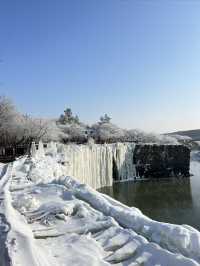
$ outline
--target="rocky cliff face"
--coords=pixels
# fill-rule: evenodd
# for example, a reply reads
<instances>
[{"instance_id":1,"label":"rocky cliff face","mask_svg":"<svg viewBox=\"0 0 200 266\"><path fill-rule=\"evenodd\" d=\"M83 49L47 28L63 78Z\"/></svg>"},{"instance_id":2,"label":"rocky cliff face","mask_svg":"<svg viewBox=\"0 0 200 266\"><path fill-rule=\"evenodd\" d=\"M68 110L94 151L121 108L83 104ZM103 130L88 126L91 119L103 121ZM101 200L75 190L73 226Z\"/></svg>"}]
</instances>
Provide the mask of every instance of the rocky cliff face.
<instances>
[{"instance_id":1,"label":"rocky cliff face","mask_svg":"<svg viewBox=\"0 0 200 266\"><path fill-rule=\"evenodd\" d=\"M151 178L158 177L169 177L182 176L186 177L190 175L189 173L190 163L190 151L187 147L180 145L136 145L134 152L133 162L136 166L136 171L138 176L142 176L148 178L153 177Z\"/></svg>"}]
</instances>

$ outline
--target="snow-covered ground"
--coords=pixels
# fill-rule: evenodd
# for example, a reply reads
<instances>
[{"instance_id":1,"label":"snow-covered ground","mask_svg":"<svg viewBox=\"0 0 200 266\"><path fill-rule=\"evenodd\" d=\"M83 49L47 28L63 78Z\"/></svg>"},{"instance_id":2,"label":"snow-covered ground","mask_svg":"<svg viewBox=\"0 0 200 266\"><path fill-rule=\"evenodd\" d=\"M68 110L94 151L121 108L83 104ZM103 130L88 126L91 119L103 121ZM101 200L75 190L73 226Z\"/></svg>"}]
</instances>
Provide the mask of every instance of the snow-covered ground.
<instances>
[{"instance_id":1,"label":"snow-covered ground","mask_svg":"<svg viewBox=\"0 0 200 266\"><path fill-rule=\"evenodd\" d=\"M24 157L7 166L0 164L0 228L1 238L0 265L40 266L53 265L75 265L86 266L100 265L163 266L200 265L200 232L187 225L175 225L154 221L142 214L138 209L128 207L96 191L86 184L82 184L75 178L66 175L66 167L63 163L64 154L58 152L52 146L45 157L42 147L37 153L33 148L31 158Z\"/></svg>"}]
</instances>

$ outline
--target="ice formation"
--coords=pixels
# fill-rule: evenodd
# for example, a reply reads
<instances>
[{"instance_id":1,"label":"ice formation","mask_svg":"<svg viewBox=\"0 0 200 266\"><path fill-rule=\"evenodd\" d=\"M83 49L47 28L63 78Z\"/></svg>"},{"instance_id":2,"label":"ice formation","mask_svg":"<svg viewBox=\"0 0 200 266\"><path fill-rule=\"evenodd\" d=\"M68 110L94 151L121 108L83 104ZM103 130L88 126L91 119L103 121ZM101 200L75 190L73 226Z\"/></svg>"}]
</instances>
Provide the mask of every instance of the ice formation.
<instances>
[{"instance_id":1,"label":"ice formation","mask_svg":"<svg viewBox=\"0 0 200 266\"><path fill-rule=\"evenodd\" d=\"M87 184L96 189L105 186L111 186L113 182L114 175L116 175L118 180L123 180L132 179L136 176L135 165L133 164L133 160L134 144L128 144L119 143L115 144L109 144L99 145L95 144L91 145L66 145L64 149L65 157L65 162L67 170L66 174L73 176L77 178L82 182Z\"/></svg>"},{"instance_id":2,"label":"ice formation","mask_svg":"<svg viewBox=\"0 0 200 266\"><path fill-rule=\"evenodd\" d=\"M32 142L30 150L30 155L34 158L36 156L37 152L35 142Z\"/></svg>"},{"instance_id":3,"label":"ice formation","mask_svg":"<svg viewBox=\"0 0 200 266\"><path fill-rule=\"evenodd\" d=\"M58 157L63 167L65 175L74 176L79 179L83 183L85 183L96 189L105 186L111 186L114 181L122 181L134 179L140 177L140 172L144 171L151 161L153 166L150 172L157 170L159 172L160 166L166 176L170 168L175 166L174 162L177 158L171 160L170 153L175 152L177 157L181 146L169 149L170 146L163 146L160 150L156 149L157 153L154 154L155 150L154 146L150 144L141 148L132 143L126 143L106 144L100 145L92 143L85 145L79 145L71 144L67 145L57 144L53 142L49 143L45 152L49 157ZM32 158L40 158L44 156L44 152L43 146L40 141L38 149L37 151L34 147L35 144L33 142L31 149ZM170 167L165 166L162 169L164 160L167 160L173 162ZM139 158L135 159L135 153L140 154ZM148 155L149 156L144 155L146 146ZM136 170L139 166L140 164L141 171ZM49 162L49 167L48 172L50 169L52 164ZM148 164L145 161L146 157L148 157ZM178 162L178 169L180 173L180 166ZM186 163L181 167L185 169ZM185 157L188 161L189 166L189 157ZM141 161L144 156L144 161L143 163ZM158 161L158 157L163 158ZM155 161L159 164L155 166ZM184 152L182 152L183 156Z\"/></svg>"},{"instance_id":4,"label":"ice formation","mask_svg":"<svg viewBox=\"0 0 200 266\"><path fill-rule=\"evenodd\" d=\"M40 158L45 156L45 153L42 141L39 141L38 150L38 155Z\"/></svg>"},{"instance_id":5,"label":"ice formation","mask_svg":"<svg viewBox=\"0 0 200 266\"><path fill-rule=\"evenodd\" d=\"M118 180L122 180L133 179L135 176L136 178L136 171L135 166L133 162L133 159L135 144L129 143L123 144L125 143L115 143L113 149L113 163L114 163L116 167L117 173L116 179Z\"/></svg>"}]
</instances>

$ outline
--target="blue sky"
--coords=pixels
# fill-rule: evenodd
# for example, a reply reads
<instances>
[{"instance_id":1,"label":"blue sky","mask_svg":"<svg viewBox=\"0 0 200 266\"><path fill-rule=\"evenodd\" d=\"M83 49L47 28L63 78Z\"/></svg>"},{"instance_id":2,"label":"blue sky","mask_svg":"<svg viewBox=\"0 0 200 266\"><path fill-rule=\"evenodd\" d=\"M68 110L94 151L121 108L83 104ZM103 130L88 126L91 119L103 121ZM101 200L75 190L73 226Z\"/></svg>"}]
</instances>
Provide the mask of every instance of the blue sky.
<instances>
[{"instance_id":1,"label":"blue sky","mask_svg":"<svg viewBox=\"0 0 200 266\"><path fill-rule=\"evenodd\" d=\"M200 1L184 0L84 0L12 0L0 0L0 93L11 97L16 103L21 111L35 116L50 117L57 117L68 105L84 121L90 123L97 121L101 114L107 113L111 116L114 123L127 128L138 128L149 131L162 132L184 129L200 128Z\"/></svg>"}]
</instances>

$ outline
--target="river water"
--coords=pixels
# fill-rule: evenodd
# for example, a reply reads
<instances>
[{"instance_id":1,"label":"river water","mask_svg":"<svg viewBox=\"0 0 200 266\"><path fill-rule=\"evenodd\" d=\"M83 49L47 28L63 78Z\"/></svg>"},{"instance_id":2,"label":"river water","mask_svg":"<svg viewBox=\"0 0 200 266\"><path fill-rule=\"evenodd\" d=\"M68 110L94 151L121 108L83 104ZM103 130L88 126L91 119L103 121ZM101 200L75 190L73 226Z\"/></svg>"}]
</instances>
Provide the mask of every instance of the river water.
<instances>
[{"instance_id":1,"label":"river water","mask_svg":"<svg viewBox=\"0 0 200 266\"><path fill-rule=\"evenodd\" d=\"M105 187L97 190L108 195L131 207L132 206L139 208L144 214L157 221L181 224L188 224L199 230L200 230L200 163L196 162L192 162L190 171L194 175L188 178L154 179L150 181L132 181L120 183L114 183L112 187Z\"/></svg>"}]
</instances>

